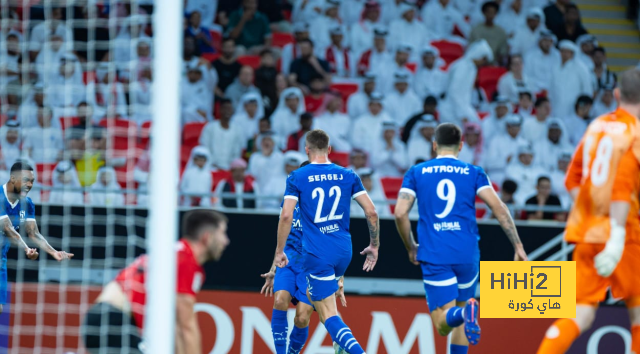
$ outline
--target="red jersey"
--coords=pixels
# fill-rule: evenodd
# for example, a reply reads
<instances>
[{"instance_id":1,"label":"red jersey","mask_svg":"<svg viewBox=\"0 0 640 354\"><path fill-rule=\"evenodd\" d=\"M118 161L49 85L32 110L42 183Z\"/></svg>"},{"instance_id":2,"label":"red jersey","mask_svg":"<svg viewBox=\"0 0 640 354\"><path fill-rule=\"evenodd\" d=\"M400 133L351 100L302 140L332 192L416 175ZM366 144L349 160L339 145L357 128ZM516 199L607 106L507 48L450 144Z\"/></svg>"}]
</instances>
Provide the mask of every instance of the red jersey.
<instances>
[{"instance_id":1,"label":"red jersey","mask_svg":"<svg viewBox=\"0 0 640 354\"><path fill-rule=\"evenodd\" d=\"M132 313L138 327L142 330L144 322L144 308L146 301L146 295L145 282L148 256L146 254L140 256L131 264L121 271L115 279L126 295L132 307ZM197 261L188 242L181 240L176 244L177 256L177 294L187 294L195 297L199 291L204 281L205 275L202 266Z\"/></svg>"}]
</instances>

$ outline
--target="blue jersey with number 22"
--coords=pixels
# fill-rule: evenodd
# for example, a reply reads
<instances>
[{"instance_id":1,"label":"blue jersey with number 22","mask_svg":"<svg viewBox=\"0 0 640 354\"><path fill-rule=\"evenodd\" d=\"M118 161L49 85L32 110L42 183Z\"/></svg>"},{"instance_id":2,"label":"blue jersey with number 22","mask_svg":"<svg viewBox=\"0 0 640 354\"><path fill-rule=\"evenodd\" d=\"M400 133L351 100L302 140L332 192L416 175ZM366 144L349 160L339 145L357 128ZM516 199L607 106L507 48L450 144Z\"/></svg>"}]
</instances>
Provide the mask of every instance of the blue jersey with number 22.
<instances>
[{"instance_id":1,"label":"blue jersey with number 22","mask_svg":"<svg viewBox=\"0 0 640 354\"><path fill-rule=\"evenodd\" d=\"M366 192L358 175L351 170L332 164L317 164L313 163L293 171L288 177L286 190L284 198L297 200L300 211L300 217L304 231L302 246L304 252L319 256L336 253L336 249L345 250L351 250L351 237L349 233L350 211L351 199L356 197Z\"/></svg>"},{"instance_id":2,"label":"blue jersey with number 22","mask_svg":"<svg viewBox=\"0 0 640 354\"><path fill-rule=\"evenodd\" d=\"M405 175L401 191L416 196L419 212L418 235L419 247L417 257L419 261L435 264L462 264L479 262L479 251L478 244L479 236L476 218L475 199L478 192L485 188L491 188L491 184L487 176L482 168L462 162L452 156L442 156L414 166Z\"/></svg>"}]
</instances>

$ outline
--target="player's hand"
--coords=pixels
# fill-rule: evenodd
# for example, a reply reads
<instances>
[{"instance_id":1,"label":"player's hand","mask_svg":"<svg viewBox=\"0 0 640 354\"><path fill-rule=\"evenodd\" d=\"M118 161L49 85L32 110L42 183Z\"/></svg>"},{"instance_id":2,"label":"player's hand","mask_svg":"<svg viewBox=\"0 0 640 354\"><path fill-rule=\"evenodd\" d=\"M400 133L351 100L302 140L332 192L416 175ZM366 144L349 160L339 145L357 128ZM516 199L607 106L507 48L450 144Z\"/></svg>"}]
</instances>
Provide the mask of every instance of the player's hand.
<instances>
[{"instance_id":1,"label":"player's hand","mask_svg":"<svg viewBox=\"0 0 640 354\"><path fill-rule=\"evenodd\" d=\"M38 258L39 254L35 248L29 248L25 250L26 256L31 260L35 260Z\"/></svg>"},{"instance_id":2,"label":"player's hand","mask_svg":"<svg viewBox=\"0 0 640 354\"><path fill-rule=\"evenodd\" d=\"M261 274L261 277L265 279L265 283L262 288L260 294L264 294L266 298L267 296L271 297L273 296L273 292L274 282L275 273L274 271L270 271L267 273Z\"/></svg>"},{"instance_id":3,"label":"player's hand","mask_svg":"<svg viewBox=\"0 0 640 354\"><path fill-rule=\"evenodd\" d=\"M367 272L372 271L374 268L377 262L378 256L378 248L370 245L359 254L367 256L366 257L366 259L364 263L363 270Z\"/></svg>"},{"instance_id":4,"label":"player's hand","mask_svg":"<svg viewBox=\"0 0 640 354\"><path fill-rule=\"evenodd\" d=\"M416 243L415 247L410 248L408 251L409 262L415 265L419 265L419 263L417 260L417 250L418 246Z\"/></svg>"},{"instance_id":5,"label":"player's hand","mask_svg":"<svg viewBox=\"0 0 640 354\"><path fill-rule=\"evenodd\" d=\"M50 255L58 261L70 260L74 255L75 254L64 252L66 251L55 251Z\"/></svg>"},{"instance_id":6,"label":"player's hand","mask_svg":"<svg viewBox=\"0 0 640 354\"><path fill-rule=\"evenodd\" d=\"M522 244L518 244L515 248L515 252L514 261L528 261L528 258L526 253L523 248Z\"/></svg>"},{"instance_id":7,"label":"player's hand","mask_svg":"<svg viewBox=\"0 0 640 354\"><path fill-rule=\"evenodd\" d=\"M625 227L616 225L616 223L612 221L612 225L609 239L606 244L604 249L599 253L598 253L594 259L595 263L595 267L599 275L603 277L608 277L612 274L621 258L624 250L626 232L625 231Z\"/></svg>"},{"instance_id":8,"label":"player's hand","mask_svg":"<svg viewBox=\"0 0 640 354\"><path fill-rule=\"evenodd\" d=\"M338 299L339 299L343 307L347 307L347 303L346 298L344 292L344 277L341 277L339 281L338 282L339 289L337 290L335 294Z\"/></svg>"},{"instance_id":9,"label":"player's hand","mask_svg":"<svg viewBox=\"0 0 640 354\"><path fill-rule=\"evenodd\" d=\"M282 268L286 267L288 264L288 259L285 253L283 252L279 253L276 253L275 259L274 262L277 267Z\"/></svg>"}]
</instances>

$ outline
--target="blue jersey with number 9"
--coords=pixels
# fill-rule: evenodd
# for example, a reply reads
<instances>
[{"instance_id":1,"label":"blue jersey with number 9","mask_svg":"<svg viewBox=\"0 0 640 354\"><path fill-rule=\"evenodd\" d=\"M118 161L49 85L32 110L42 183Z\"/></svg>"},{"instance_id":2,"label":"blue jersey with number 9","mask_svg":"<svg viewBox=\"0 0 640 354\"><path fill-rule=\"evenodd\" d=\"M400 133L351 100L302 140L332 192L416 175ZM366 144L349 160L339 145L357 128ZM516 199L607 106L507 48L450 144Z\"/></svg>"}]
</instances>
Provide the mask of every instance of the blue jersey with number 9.
<instances>
[{"instance_id":1,"label":"blue jersey with number 9","mask_svg":"<svg viewBox=\"0 0 640 354\"><path fill-rule=\"evenodd\" d=\"M351 238L349 231L351 199L366 193L359 176L352 171L331 163L323 164L312 163L294 171L289 175L284 198L298 201L303 232L302 251L318 256L333 254L338 250L351 251Z\"/></svg>"},{"instance_id":2,"label":"blue jersey with number 9","mask_svg":"<svg viewBox=\"0 0 640 354\"><path fill-rule=\"evenodd\" d=\"M442 156L435 159L413 166L405 175L400 193L404 192L416 196L419 214L418 231L418 241L419 245L417 259L421 261L436 264L456 264L477 263L479 259L479 250L478 243L479 237L475 206L476 194L484 188L491 188L491 184L486 174L482 168L460 161L452 156Z\"/></svg>"}]
</instances>

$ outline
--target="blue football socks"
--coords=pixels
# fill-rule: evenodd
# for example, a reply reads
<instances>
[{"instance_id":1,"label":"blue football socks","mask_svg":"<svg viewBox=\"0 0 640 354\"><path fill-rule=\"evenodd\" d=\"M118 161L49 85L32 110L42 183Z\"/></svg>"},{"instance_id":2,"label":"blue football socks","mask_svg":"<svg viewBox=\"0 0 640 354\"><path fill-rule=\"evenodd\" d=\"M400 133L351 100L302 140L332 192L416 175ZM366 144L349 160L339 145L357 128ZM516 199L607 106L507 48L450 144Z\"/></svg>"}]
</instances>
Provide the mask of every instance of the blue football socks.
<instances>
[{"instance_id":1,"label":"blue football socks","mask_svg":"<svg viewBox=\"0 0 640 354\"><path fill-rule=\"evenodd\" d=\"M334 342L338 343L341 347L345 349L347 353L352 354L364 354L365 352L357 341L352 334L350 329L342 320L339 316L334 316L325 320L325 326L327 330Z\"/></svg>"},{"instance_id":2,"label":"blue football socks","mask_svg":"<svg viewBox=\"0 0 640 354\"><path fill-rule=\"evenodd\" d=\"M276 354L286 354L287 346L288 326L287 315L287 311L283 311L275 309L273 309L271 322L272 332L274 340L274 344L276 349Z\"/></svg>"},{"instance_id":3,"label":"blue football socks","mask_svg":"<svg viewBox=\"0 0 640 354\"><path fill-rule=\"evenodd\" d=\"M459 326L463 324L464 322L463 309L459 307L452 307L447 311L446 316L446 322L449 327L454 328Z\"/></svg>"},{"instance_id":4,"label":"blue football socks","mask_svg":"<svg viewBox=\"0 0 640 354\"><path fill-rule=\"evenodd\" d=\"M299 328L294 326L289 338L289 347L288 354L299 354L301 351L308 337L309 327Z\"/></svg>"}]
</instances>

